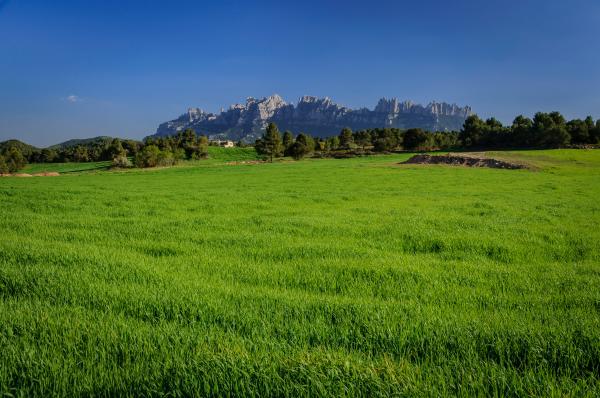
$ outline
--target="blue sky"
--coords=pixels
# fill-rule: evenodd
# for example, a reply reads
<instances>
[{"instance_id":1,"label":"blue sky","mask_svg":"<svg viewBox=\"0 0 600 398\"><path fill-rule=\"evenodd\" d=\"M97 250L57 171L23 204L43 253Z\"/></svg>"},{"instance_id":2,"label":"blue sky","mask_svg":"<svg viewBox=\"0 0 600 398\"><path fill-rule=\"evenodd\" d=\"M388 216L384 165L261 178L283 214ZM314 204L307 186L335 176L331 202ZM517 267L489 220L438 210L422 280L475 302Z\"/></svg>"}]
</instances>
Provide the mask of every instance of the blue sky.
<instances>
[{"instance_id":1,"label":"blue sky","mask_svg":"<svg viewBox=\"0 0 600 398\"><path fill-rule=\"evenodd\" d=\"M140 138L154 132L159 123L176 117L192 105L214 112L251 96L260 97L277 93L292 102L302 95L330 96L337 102L350 107L374 106L379 97L396 97L424 103L434 100L468 104L483 117L495 116L508 123L518 114L532 115L536 111L559 110L568 117L600 116L600 4L599 0L443 1L222 1L0 0L0 139L17 138L42 147L71 138L104 135Z\"/></svg>"}]
</instances>

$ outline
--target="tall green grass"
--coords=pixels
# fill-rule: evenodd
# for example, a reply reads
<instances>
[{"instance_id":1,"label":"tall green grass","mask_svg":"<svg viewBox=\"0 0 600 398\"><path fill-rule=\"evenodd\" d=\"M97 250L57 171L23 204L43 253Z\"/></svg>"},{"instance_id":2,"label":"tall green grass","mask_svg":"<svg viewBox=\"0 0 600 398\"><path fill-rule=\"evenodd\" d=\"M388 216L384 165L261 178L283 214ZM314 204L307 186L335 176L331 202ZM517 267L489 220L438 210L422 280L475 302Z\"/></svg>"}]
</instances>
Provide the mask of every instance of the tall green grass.
<instances>
[{"instance_id":1,"label":"tall green grass","mask_svg":"<svg viewBox=\"0 0 600 398\"><path fill-rule=\"evenodd\" d=\"M485 395L500 396L597 396L600 391L600 152L565 150L499 154L537 165L536 171L476 169L438 166L398 166L409 154L341 160L328 159L253 165L221 166L209 161L169 169L66 175L56 178L0 179L0 393L18 396L52 395L297 396Z\"/></svg>"}]
</instances>

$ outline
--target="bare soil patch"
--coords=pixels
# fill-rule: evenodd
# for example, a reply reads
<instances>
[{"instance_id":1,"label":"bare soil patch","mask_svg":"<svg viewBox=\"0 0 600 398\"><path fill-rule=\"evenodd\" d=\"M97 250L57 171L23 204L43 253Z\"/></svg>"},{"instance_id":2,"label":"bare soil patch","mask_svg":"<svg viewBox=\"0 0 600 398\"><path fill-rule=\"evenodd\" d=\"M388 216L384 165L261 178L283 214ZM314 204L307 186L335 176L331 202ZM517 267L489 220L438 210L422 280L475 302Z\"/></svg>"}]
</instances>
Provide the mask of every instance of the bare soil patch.
<instances>
[{"instance_id":1,"label":"bare soil patch","mask_svg":"<svg viewBox=\"0 0 600 398\"><path fill-rule=\"evenodd\" d=\"M16 177L20 178L37 177L53 177L60 176L60 173L56 172L42 172L40 173L31 174L25 173L17 173L13 174L5 173L0 173L0 177Z\"/></svg>"},{"instance_id":2,"label":"bare soil patch","mask_svg":"<svg viewBox=\"0 0 600 398\"><path fill-rule=\"evenodd\" d=\"M246 161L233 161L225 163L227 165L250 165L266 163L266 161L262 160L250 160Z\"/></svg>"},{"instance_id":3,"label":"bare soil patch","mask_svg":"<svg viewBox=\"0 0 600 398\"><path fill-rule=\"evenodd\" d=\"M434 155L420 154L412 157L401 164L442 164L458 166L477 167L483 167L505 169L524 169L528 167L524 165L485 157L461 154Z\"/></svg>"}]
</instances>

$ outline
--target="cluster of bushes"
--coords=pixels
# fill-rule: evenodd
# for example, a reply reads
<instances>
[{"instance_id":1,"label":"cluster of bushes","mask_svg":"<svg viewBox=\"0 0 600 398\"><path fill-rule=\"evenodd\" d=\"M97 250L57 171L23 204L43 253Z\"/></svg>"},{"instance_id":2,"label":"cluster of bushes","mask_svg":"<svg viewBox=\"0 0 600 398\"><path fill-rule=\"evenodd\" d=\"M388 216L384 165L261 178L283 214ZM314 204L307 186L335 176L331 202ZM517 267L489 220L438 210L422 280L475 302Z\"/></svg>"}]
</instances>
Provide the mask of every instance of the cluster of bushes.
<instances>
[{"instance_id":1,"label":"cluster of bushes","mask_svg":"<svg viewBox=\"0 0 600 398\"><path fill-rule=\"evenodd\" d=\"M162 137L149 137L145 140L143 148L137 153L134 159L134 163L136 167L145 167L168 166L172 165L183 159L187 159L196 160L206 158L208 154L209 141L207 136L203 135L198 136L193 129L187 129L174 136Z\"/></svg>"},{"instance_id":2,"label":"cluster of bushes","mask_svg":"<svg viewBox=\"0 0 600 398\"><path fill-rule=\"evenodd\" d=\"M299 159L312 154L317 154L321 156L332 156L336 157L345 153L368 153L387 152L399 150L424 150L447 149L458 145L458 132L428 132L418 128L403 130L395 128L381 128L367 129L354 132L348 128L344 128L338 136L334 136L326 139L313 137L307 134L301 133L294 138L293 134L287 130L282 136L275 124L271 122L261 138L255 142L255 147L258 153L267 157L273 161L273 157L288 156Z\"/></svg>"},{"instance_id":3,"label":"cluster of bushes","mask_svg":"<svg viewBox=\"0 0 600 398\"><path fill-rule=\"evenodd\" d=\"M141 168L164 166L171 166L184 159L193 159L193 160L206 158L208 154L208 137L203 135L197 136L194 130L188 129L174 136L162 137L148 137L133 153L127 150L116 152L112 160L113 167L124 168L135 166ZM131 155L133 163L128 159Z\"/></svg>"},{"instance_id":4,"label":"cluster of bushes","mask_svg":"<svg viewBox=\"0 0 600 398\"><path fill-rule=\"evenodd\" d=\"M0 151L0 174L13 173L23 168L27 164L27 160L20 150L15 146L1 150Z\"/></svg>"},{"instance_id":5,"label":"cluster of bushes","mask_svg":"<svg viewBox=\"0 0 600 398\"><path fill-rule=\"evenodd\" d=\"M531 119L521 115L516 117L511 126L504 126L496 118L491 118L484 121L475 115L470 117L465 121L463 129L460 133L459 138L462 146L478 148L505 148L510 147L533 148L548 148L563 147L569 145L594 145L600 143L600 120L594 122L593 118L589 115L585 120L575 119L568 121L558 112L545 113L539 112Z\"/></svg>"}]
</instances>

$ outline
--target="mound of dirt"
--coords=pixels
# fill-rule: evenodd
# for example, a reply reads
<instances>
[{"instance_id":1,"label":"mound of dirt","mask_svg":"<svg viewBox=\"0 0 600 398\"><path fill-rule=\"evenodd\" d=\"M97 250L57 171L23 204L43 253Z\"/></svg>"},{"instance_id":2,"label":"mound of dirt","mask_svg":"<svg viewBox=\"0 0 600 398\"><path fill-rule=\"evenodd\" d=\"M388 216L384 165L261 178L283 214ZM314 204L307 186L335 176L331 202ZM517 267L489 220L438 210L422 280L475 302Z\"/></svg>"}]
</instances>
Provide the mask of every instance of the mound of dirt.
<instances>
[{"instance_id":1,"label":"mound of dirt","mask_svg":"<svg viewBox=\"0 0 600 398\"><path fill-rule=\"evenodd\" d=\"M526 166L519 164L488 158L453 155L449 154L445 155L434 155L420 154L414 156L401 164L442 164L472 167L482 167L506 169L524 169Z\"/></svg>"},{"instance_id":2,"label":"mound of dirt","mask_svg":"<svg viewBox=\"0 0 600 398\"><path fill-rule=\"evenodd\" d=\"M18 177L32 177L32 175L31 174L23 173L17 173L19 174L14 174L11 176Z\"/></svg>"}]
</instances>

